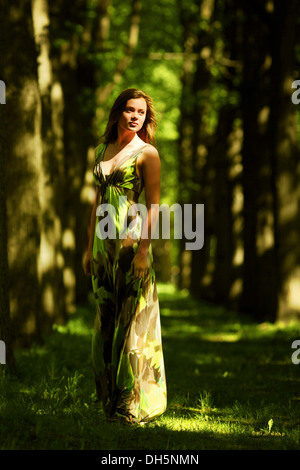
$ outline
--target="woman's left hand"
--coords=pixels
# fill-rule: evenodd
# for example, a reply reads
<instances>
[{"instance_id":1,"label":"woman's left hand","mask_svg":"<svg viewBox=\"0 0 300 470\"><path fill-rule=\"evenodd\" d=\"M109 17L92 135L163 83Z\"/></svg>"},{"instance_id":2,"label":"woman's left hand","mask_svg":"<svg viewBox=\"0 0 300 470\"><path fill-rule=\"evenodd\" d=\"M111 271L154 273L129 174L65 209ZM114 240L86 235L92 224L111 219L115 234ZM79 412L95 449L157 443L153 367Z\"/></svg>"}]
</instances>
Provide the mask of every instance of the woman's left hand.
<instances>
[{"instance_id":1,"label":"woman's left hand","mask_svg":"<svg viewBox=\"0 0 300 470\"><path fill-rule=\"evenodd\" d=\"M133 277L136 278L142 278L146 276L149 271L151 264L148 253L143 254L144 253L137 252L134 257L131 264L131 272Z\"/></svg>"}]
</instances>

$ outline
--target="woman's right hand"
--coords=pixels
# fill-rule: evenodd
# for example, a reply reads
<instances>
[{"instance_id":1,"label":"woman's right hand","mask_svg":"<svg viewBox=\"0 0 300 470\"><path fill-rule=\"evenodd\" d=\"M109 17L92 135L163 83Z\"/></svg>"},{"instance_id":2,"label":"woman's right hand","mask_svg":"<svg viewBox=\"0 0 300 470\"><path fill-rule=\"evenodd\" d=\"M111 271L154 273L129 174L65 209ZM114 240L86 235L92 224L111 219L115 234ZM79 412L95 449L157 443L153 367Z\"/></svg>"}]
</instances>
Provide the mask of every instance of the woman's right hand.
<instances>
[{"instance_id":1,"label":"woman's right hand","mask_svg":"<svg viewBox=\"0 0 300 470\"><path fill-rule=\"evenodd\" d=\"M87 250L84 254L83 262L83 266L84 272L87 276L91 276L92 274L92 261L93 255L92 250Z\"/></svg>"}]
</instances>

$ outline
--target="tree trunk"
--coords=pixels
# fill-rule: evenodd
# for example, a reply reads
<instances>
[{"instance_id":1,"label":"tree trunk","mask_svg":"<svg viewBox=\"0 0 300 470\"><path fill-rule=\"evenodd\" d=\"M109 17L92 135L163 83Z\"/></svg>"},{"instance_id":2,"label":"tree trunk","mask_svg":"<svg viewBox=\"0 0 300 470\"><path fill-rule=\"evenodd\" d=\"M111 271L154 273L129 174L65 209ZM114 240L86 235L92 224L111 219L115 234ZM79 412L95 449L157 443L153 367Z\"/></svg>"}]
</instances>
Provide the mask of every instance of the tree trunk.
<instances>
[{"instance_id":1,"label":"tree trunk","mask_svg":"<svg viewBox=\"0 0 300 470\"><path fill-rule=\"evenodd\" d=\"M182 91L181 92L179 132L179 158L178 165L180 169L179 173L178 188L178 202L181 206L182 214L182 235L179 245L179 257L178 264L180 268L178 283L179 287L190 289L192 280L192 251L185 248L189 240L185 235L183 220L184 210L185 205L191 204L191 187L194 192L193 182L194 178L193 171L195 155L194 140L194 122L196 101L193 96L193 90L195 70L194 51L196 47L198 28L198 21L200 18L200 8L195 2L191 2L188 8L183 7L180 1L178 5L183 33L183 40L184 57L181 80Z\"/></svg>"},{"instance_id":2,"label":"tree trunk","mask_svg":"<svg viewBox=\"0 0 300 470\"><path fill-rule=\"evenodd\" d=\"M23 344L28 344L32 339L39 340L41 336L40 320L41 304L38 270L38 264L40 240L41 212L39 194L41 183L42 144L41 139L41 104L37 80L37 67L32 22L30 0L19 0L4 7L6 12L1 35L7 47L5 53L4 81L7 85L7 98L5 107L7 115L6 140L6 169L7 219L10 307L12 322L12 338Z\"/></svg>"},{"instance_id":3,"label":"tree trunk","mask_svg":"<svg viewBox=\"0 0 300 470\"><path fill-rule=\"evenodd\" d=\"M180 15L184 34L183 38L186 58L183 65L181 111L181 120L179 129L180 139L180 159L179 163L180 169L179 193L181 204L191 204L194 216L197 204L204 204L204 223L205 229L204 244L202 248L192 250L186 249L187 239L183 236L181 241L180 258L181 275L180 280L180 287L189 288L194 295L210 299L214 294L212 287L214 266L211 254L211 248L214 241L214 196L212 188L215 175L210 156L211 152L212 139L207 131L206 120L209 104L208 96L210 83L210 73L209 60L213 47L213 40L209 27L213 14L214 0L199 3L195 2L191 3L189 8L182 8ZM200 20L206 23L206 30L200 27ZM193 220L195 228L195 216Z\"/></svg>"},{"instance_id":4,"label":"tree trunk","mask_svg":"<svg viewBox=\"0 0 300 470\"><path fill-rule=\"evenodd\" d=\"M215 214L214 219L216 242L214 279L213 283L214 291L214 300L231 308L238 308L242 289L241 274L241 267L243 262L242 217L243 201L241 176L242 172L241 152L243 136L243 132L240 122L240 110L237 100L238 86L241 76L241 38L239 17L240 13L239 2L235 0L227 0L223 2L217 1L215 19L222 22L222 36L224 41L223 52L223 61L222 76L216 86L222 88L226 95L225 101L218 113L218 123L215 133L215 139L212 151L213 166L215 170L214 190L215 196Z\"/></svg>"},{"instance_id":5,"label":"tree trunk","mask_svg":"<svg viewBox=\"0 0 300 470\"><path fill-rule=\"evenodd\" d=\"M7 242L7 222L6 203L5 180L5 157L4 134L5 130L4 123L4 109L0 107L0 115L1 119L0 128L0 204L0 341L3 341L5 346L5 362L9 372L14 372L15 368L15 359L13 350L12 339L9 299L8 282L8 265ZM0 368L0 372L5 369Z\"/></svg>"},{"instance_id":6,"label":"tree trunk","mask_svg":"<svg viewBox=\"0 0 300 470\"><path fill-rule=\"evenodd\" d=\"M269 125L271 76L270 71L270 26L271 16L267 12L267 5L265 1L262 9L257 9L257 5L244 2L243 41L243 61L244 66L241 99L244 135L243 152L244 227L244 257L243 290L241 305L242 311L252 314L259 321L266 319L272 320L276 311L276 269L274 269L276 262L274 240L274 195L272 189L272 172L270 152L271 141L274 137L267 132Z\"/></svg>"},{"instance_id":7,"label":"tree trunk","mask_svg":"<svg viewBox=\"0 0 300 470\"><path fill-rule=\"evenodd\" d=\"M61 197L61 203L63 207L60 212L61 218L64 268L63 272L66 308L69 313L74 312L77 302L82 302L86 300L90 287L89 280L84 274L82 264L82 258L86 242L86 228L88 224L88 209L90 202L89 181L85 181L86 171L90 157L90 147L94 148L92 126L93 114L92 107L93 103L85 103L85 99L91 99L86 90L94 89L94 65L88 56L92 52L94 47L93 38L94 32L91 28L91 23L87 20L84 25L84 30L81 34L74 30L59 48L53 48L52 53L53 79L56 91L53 95L52 106L59 118L59 127L55 119L56 129L54 134L59 135L60 148L63 157L64 173L63 193ZM71 24L79 24L87 7L86 2L66 0L54 3L49 3L50 13L50 20L52 24L52 43L60 38L61 31L65 29L64 20L67 15ZM78 54L79 46L85 49L86 53Z\"/></svg>"},{"instance_id":8,"label":"tree trunk","mask_svg":"<svg viewBox=\"0 0 300 470\"><path fill-rule=\"evenodd\" d=\"M0 341L4 342L6 366L0 366L0 372L5 371L14 372L16 364L13 350L10 314L8 274L9 276L8 265L7 238L7 219L6 196L6 180L5 169L7 157L6 122L6 104L1 104L0 107ZM4 60L8 45L7 36L3 33L7 33L5 24L7 11L3 6L4 1L0 0L2 14L0 18L0 71L4 70L5 66L5 60Z\"/></svg>"},{"instance_id":9,"label":"tree trunk","mask_svg":"<svg viewBox=\"0 0 300 470\"><path fill-rule=\"evenodd\" d=\"M237 232L234 228L234 223L239 215L238 211L235 210L237 194L240 184L240 156L238 152L241 148L240 135L234 128L234 123L238 112L236 107L229 105L224 105L220 111L216 133L216 140L212 152L212 157L216 173L214 184L215 196L215 234L216 238L215 267L213 279L214 293L213 300L219 303L237 306L240 292L236 283L241 274L235 263L234 256L239 242Z\"/></svg>"},{"instance_id":10,"label":"tree trunk","mask_svg":"<svg viewBox=\"0 0 300 470\"><path fill-rule=\"evenodd\" d=\"M39 262L39 273L43 315L43 331L50 331L53 323L65 323L65 306L63 276L63 261L61 241L62 237L61 220L63 216L63 176L59 158L56 154L55 133L53 132L52 93L53 82L52 67L50 56L49 28L50 24L48 8L48 0L31 0L35 40L38 57L38 80L41 97L42 111L42 131L43 151L41 175L42 183L40 190L41 210L41 240Z\"/></svg>"},{"instance_id":11,"label":"tree trunk","mask_svg":"<svg viewBox=\"0 0 300 470\"><path fill-rule=\"evenodd\" d=\"M295 63L295 37L296 22L300 12L297 0L292 0L288 3L283 0L278 0L274 5L274 16L272 26L272 88L270 122L270 138L272 145L273 188L275 203L275 235L276 261L274 267L278 275L276 288L277 298L277 319L284 320L294 317L299 318L300 310L300 206L299 188L300 168L300 156L296 120L296 107L291 101L293 74Z\"/></svg>"}]
</instances>

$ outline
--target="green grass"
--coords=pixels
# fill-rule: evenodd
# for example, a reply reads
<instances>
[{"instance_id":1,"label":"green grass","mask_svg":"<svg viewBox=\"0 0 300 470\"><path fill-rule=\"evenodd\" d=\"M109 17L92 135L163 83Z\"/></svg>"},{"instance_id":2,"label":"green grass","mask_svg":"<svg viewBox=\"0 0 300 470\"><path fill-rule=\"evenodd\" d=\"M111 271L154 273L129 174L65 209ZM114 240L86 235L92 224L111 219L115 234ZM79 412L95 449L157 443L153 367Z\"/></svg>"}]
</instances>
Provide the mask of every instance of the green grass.
<instances>
[{"instance_id":1,"label":"green grass","mask_svg":"<svg viewBox=\"0 0 300 470\"><path fill-rule=\"evenodd\" d=\"M95 393L91 364L90 351L94 312L93 304L78 309L66 326L54 328L53 334L45 339L45 345L16 351L18 375L0 377L0 449L44 449L138 450L267 449L299 449L300 427L300 365L293 364L291 360L293 340L300 339L300 324L288 325L257 324L224 308L197 301L183 292L176 293L171 286L159 284L159 293L164 352L168 392L168 407L166 413L156 420L142 427L106 423L103 412L95 402Z\"/></svg>"}]
</instances>

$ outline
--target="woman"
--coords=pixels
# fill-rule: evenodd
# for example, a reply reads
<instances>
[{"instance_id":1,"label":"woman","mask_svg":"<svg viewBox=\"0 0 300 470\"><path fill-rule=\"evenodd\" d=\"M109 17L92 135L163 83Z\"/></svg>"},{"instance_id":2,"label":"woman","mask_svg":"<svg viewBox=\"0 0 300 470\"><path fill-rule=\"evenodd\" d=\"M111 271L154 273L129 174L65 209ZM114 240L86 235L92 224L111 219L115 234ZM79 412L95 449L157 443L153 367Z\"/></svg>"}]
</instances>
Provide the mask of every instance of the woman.
<instances>
[{"instance_id":1,"label":"woman","mask_svg":"<svg viewBox=\"0 0 300 470\"><path fill-rule=\"evenodd\" d=\"M163 413L166 408L166 385L161 336L160 318L150 235L157 223L160 186L160 159L157 150L150 143L154 136L156 124L151 97L140 90L128 89L120 94L112 107L104 135L104 142L96 148L96 157L93 176L96 186L96 199L92 212L88 250L85 256L84 266L86 274L91 275L94 294L96 302L96 313L92 346L92 361L98 398L102 403L108 421L119 420L128 423L144 423ZM144 189L147 212L143 225L141 216L137 211L132 215L128 215L129 209L134 207ZM99 226L108 220L115 236L105 236L102 225L102 233ZM110 204L109 216L105 212L103 204Z\"/></svg>"}]
</instances>

